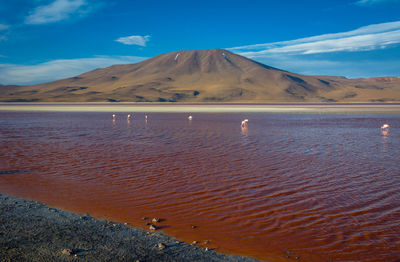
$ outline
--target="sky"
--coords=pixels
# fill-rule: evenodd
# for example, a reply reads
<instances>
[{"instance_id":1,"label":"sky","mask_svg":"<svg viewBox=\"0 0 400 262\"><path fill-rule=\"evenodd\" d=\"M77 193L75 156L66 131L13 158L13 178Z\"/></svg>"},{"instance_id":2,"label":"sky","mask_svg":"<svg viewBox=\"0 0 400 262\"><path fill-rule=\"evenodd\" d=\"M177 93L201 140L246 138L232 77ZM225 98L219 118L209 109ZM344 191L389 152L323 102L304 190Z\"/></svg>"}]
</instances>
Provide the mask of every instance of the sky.
<instances>
[{"instance_id":1,"label":"sky","mask_svg":"<svg viewBox=\"0 0 400 262\"><path fill-rule=\"evenodd\" d=\"M0 84L11 84L24 85L41 83L78 75L91 70L116 64L136 63L160 54L181 50L189 50L222 48L247 57L267 65L300 74L315 75L333 75L351 78L387 76L400 76L400 0L377 0L323 1L319 0L301 1L287 1L249 0L245 1L205 0L178 1L136 0L0 0Z\"/></svg>"}]
</instances>

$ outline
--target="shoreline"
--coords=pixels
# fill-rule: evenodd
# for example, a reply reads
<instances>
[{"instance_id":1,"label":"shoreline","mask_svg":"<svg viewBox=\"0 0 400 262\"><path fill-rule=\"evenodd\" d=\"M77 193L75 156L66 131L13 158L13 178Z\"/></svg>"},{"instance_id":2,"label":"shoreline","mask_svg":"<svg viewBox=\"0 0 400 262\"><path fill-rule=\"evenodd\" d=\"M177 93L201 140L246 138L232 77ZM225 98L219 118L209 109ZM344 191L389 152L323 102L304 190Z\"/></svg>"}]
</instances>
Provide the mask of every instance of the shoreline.
<instances>
[{"instance_id":1,"label":"shoreline","mask_svg":"<svg viewBox=\"0 0 400 262\"><path fill-rule=\"evenodd\" d=\"M48 103L0 103L0 111L9 112L116 112L159 113L255 113L314 113L319 114L328 113L342 113L363 114L367 113L376 114L400 114L400 103L78 103L65 102L56 103L50 102Z\"/></svg>"},{"instance_id":2,"label":"shoreline","mask_svg":"<svg viewBox=\"0 0 400 262\"><path fill-rule=\"evenodd\" d=\"M94 218L88 215L77 214L55 208L33 201L0 193L0 261L134 261L223 261L254 262L259 260L247 257L224 254L179 241L158 231L150 232L137 228L103 219Z\"/></svg>"}]
</instances>

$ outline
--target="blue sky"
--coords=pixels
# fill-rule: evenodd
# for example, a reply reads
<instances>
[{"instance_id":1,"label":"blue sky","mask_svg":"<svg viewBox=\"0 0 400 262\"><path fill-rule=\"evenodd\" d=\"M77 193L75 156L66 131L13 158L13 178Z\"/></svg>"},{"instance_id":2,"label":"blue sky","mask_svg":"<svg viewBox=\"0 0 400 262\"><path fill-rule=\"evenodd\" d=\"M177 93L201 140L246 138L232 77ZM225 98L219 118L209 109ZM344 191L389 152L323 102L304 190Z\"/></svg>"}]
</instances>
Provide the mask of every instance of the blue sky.
<instances>
[{"instance_id":1,"label":"blue sky","mask_svg":"<svg viewBox=\"0 0 400 262\"><path fill-rule=\"evenodd\" d=\"M313 75L337 75L351 77L400 76L400 0L306 1L261 1L249 0L245 1L205 0L200 1L104 0L0 0L0 84L27 84L40 83L76 75L96 68L123 63L135 63L159 54L180 50L224 48L271 66L297 73Z\"/></svg>"}]
</instances>

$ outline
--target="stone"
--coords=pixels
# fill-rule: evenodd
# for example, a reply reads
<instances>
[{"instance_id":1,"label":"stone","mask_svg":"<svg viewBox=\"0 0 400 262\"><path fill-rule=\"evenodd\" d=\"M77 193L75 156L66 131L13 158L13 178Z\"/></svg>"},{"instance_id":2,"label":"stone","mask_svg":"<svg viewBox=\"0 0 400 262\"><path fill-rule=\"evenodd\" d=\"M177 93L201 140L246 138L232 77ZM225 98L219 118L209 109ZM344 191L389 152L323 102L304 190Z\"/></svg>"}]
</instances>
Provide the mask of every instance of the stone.
<instances>
[{"instance_id":1,"label":"stone","mask_svg":"<svg viewBox=\"0 0 400 262\"><path fill-rule=\"evenodd\" d=\"M158 248L161 250L166 248L166 245L162 243L158 243Z\"/></svg>"},{"instance_id":2,"label":"stone","mask_svg":"<svg viewBox=\"0 0 400 262\"><path fill-rule=\"evenodd\" d=\"M157 230L157 227L153 225L150 225L149 229L152 230Z\"/></svg>"},{"instance_id":3,"label":"stone","mask_svg":"<svg viewBox=\"0 0 400 262\"><path fill-rule=\"evenodd\" d=\"M153 218L152 221L155 222L160 222L160 219L158 218Z\"/></svg>"},{"instance_id":4,"label":"stone","mask_svg":"<svg viewBox=\"0 0 400 262\"><path fill-rule=\"evenodd\" d=\"M190 227L193 229L197 228L197 226L193 225Z\"/></svg>"},{"instance_id":5,"label":"stone","mask_svg":"<svg viewBox=\"0 0 400 262\"><path fill-rule=\"evenodd\" d=\"M196 245L198 242L197 241L193 241L192 244L192 245Z\"/></svg>"},{"instance_id":6,"label":"stone","mask_svg":"<svg viewBox=\"0 0 400 262\"><path fill-rule=\"evenodd\" d=\"M66 255L70 256L76 254L76 250L72 249L64 249L60 252L64 255Z\"/></svg>"}]
</instances>

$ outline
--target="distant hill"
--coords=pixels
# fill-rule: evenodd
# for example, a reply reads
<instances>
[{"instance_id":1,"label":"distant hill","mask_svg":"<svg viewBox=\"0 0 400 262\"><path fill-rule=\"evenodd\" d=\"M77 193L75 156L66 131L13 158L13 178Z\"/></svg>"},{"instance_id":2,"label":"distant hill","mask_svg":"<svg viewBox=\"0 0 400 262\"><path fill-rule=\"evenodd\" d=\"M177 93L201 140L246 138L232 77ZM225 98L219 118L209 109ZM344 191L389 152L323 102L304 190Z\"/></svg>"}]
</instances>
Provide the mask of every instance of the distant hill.
<instances>
[{"instance_id":1,"label":"distant hill","mask_svg":"<svg viewBox=\"0 0 400 262\"><path fill-rule=\"evenodd\" d=\"M307 76L293 73L270 67L249 59L222 49L209 49L211 50L179 51L160 55L135 64L117 65L91 71L74 77L37 85L25 86L0 86L0 101L32 101L99 102L104 101L119 102L163 102L167 101L176 102L400 102L400 77L386 77L362 79L348 79L343 77L327 76Z\"/></svg>"}]
</instances>

